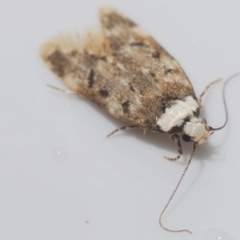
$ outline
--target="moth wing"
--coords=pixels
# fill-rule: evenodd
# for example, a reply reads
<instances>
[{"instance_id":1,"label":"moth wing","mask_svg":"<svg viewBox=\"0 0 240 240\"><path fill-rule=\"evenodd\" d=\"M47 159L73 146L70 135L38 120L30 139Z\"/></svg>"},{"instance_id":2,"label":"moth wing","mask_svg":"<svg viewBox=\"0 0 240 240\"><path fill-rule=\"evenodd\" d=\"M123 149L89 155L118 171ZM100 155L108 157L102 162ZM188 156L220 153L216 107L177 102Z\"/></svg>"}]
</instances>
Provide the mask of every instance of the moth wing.
<instances>
[{"instance_id":1,"label":"moth wing","mask_svg":"<svg viewBox=\"0 0 240 240\"><path fill-rule=\"evenodd\" d=\"M84 96L98 105L114 116L128 123L153 130L157 130L156 125L156 118L159 118L164 112L166 108L172 106L177 100L181 100L190 95L196 99L194 91L190 82L183 70L177 61L172 57L146 32L132 21L111 8L107 7L100 10L100 18L102 25L102 29L87 32L83 37L67 35L58 37L43 46L42 52L42 56L45 61L50 67L63 81L69 88Z\"/></svg>"}]
</instances>

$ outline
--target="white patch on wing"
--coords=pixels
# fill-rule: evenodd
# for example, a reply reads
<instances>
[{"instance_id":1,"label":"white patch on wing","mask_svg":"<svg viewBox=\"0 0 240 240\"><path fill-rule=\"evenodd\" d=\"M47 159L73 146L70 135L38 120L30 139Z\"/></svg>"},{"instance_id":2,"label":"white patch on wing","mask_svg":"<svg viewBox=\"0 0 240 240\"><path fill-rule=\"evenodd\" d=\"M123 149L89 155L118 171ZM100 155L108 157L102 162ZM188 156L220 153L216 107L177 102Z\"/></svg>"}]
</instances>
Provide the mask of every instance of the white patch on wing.
<instances>
[{"instance_id":1,"label":"white patch on wing","mask_svg":"<svg viewBox=\"0 0 240 240\"><path fill-rule=\"evenodd\" d=\"M197 102L192 96L187 96L183 101L177 100L176 103L169 108L166 108L165 113L157 120L157 124L163 131L167 132L173 128L174 127L181 126L183 123L184 119L188 116L193 116L193 112L195 112L199 107L198 103Z\"/></svg>"}]
</instances>

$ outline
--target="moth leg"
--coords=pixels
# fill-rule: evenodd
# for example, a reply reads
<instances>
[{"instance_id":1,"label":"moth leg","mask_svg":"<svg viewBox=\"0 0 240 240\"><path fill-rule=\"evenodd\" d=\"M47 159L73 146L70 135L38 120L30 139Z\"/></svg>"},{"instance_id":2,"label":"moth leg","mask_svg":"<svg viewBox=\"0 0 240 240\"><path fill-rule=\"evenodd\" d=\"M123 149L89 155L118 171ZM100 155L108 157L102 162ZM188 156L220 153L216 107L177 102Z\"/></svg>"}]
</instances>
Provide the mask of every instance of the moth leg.
<instances>
[{"instance_id":1,"label":"moth leg","mask_svg":"<svg viewBox=\"0 0 240 240\"><path fill-rule=\"evenodd\" d=\"M164 156L165 159L172 161L177 161L181 156L183 154L181 144L180 139L178 135L172 135L171 138L173 141L177 143L178 151L178 153L177 157L173 158L168 157Z\"/></svg>"},{"instance_id":2,"label":"moth leg","mask_svg":"<svg viewBox=\"0 0 240 240\"><path fill-rule=\"evenodd\" d=\"M109 137L115 133L121 130L125 130L135 128L139 127L135 125L131 125L129 126L125 126L118 128L106 136L107 137Z\"/></svg>"},{"instance_id":3,"label":"moth leg","mask_svg":"<svg viewBox=\"0 0 240 240\"><path fill-rule=\"evenodd\" d=\"M61 92L72 95L77 95L77 92L70 90L66 89L62 89L49 84L47 84L47 86Z\"/></svg>"},{"instance_id":4,"label":"moth leg","mask_svg":"<svg viewBox=\"0 0 240 240\"><path fill-rule=\"evenodd\" d=\"M214 84L222 80L221 78L219 79L218 79L214 81L207 85L203 92L202 93L199 97L198 101L201 105L202 98L203 96L210 87Z\"/></svg>"}]
</instances>

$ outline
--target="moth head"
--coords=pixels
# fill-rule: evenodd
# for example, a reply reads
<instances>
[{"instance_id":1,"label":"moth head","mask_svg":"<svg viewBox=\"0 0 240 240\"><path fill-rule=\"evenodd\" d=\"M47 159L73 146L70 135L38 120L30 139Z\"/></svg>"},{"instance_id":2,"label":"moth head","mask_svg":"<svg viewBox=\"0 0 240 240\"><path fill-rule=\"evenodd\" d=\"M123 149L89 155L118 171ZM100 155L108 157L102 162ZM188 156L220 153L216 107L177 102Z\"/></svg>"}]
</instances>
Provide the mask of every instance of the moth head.
<instances>
[{"instance_id":1,"label":"moth head","mask_svg":"<svg viewBox=\"0 0 240 240\"><path fill-rule=\"evenodd\" d=\"M207 124L205 120L205 119L194 117L192 117L189 121L185 123L183 130L183 132L182 139L187 142L190 141L192 141L199 145L203 144L211 134L211 130L209 126Z\"/></svg>"}]
</instances>

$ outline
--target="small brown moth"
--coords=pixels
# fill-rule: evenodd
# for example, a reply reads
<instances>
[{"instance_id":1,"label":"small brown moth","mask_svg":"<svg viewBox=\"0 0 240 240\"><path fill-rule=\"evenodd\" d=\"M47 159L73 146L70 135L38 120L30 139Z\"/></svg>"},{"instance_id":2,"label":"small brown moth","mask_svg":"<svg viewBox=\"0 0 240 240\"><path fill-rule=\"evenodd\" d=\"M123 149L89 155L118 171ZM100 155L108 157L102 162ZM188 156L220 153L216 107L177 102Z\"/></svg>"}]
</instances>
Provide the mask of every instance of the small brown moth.
<instances>
[{"instance_id":1,"label":"small brown moth","mask_svg":"<svg viewBox=\"0 0 240 240\"><path fill-rule=\"evenodd\" d=\"M100 10L100 19L102 27L97 31L87 31L83 37L76 35L66 35L59 36L44 45L41 51L41 56L48 65L62 80L68 86L71 91L64 91L86 97L113 116L124 121L127 125L116 130L109 135L123 129L136 128L169 134L172 140L176 142L178 149L178 155L174 158L164 157L173 161L178 160L182 153L180 138L187 142L191 142L192 153L186 167L174 191L162 212L159 221L161 227L168 231L175 232L181 232L186 231L192 233L188 230L172 230L164 227L161 220L162 216L176 192L191 162L196 146L204 143L213 132L222 128L227 124L227 118L223 126L218 128L213 128L208 125L205 119L199 117L201 105L201 99L207 89L218 80L208 85L204 92L197 98L194 92L192 85L184 71L176 60L146 32L135 23L115 10L109 7L105 7ZM227 116L227 110L223 91L224 104ZM225 83L232 78L232 76Z\"/></svg>"}]
</instances>

